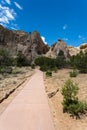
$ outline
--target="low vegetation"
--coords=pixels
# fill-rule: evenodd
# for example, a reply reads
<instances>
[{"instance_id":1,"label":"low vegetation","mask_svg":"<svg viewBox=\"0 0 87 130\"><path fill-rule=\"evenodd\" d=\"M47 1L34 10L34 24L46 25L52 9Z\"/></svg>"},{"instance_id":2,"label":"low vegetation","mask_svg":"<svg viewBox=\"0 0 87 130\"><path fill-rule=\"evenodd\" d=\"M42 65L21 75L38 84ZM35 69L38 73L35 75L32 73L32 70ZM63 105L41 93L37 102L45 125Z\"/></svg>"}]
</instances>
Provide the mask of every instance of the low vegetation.
<instances>
[{"instance_id":1,"label":"low vegetation","mask_svg":"<svg viewBox=\"0 0 87 130\"><path fill-rule=\"evenodd\" d=\"M52 76L52 72L51 71L47 71L46 74L47 78L48 77Z\"/></svg>"},{"instance_id":2,"label":"low vegetation","mask_svg":"<svg viewBox=\"0 0 87 130\"><path fill-rule=\"evenodd\" d=\"M31 68L34 69L35 69L35 64L31 64Z\"/></svg>"},{"instance_id":3,"label":"low vegetation","mask_svg":"<svg viewBox=\"0 0 87 130\"><path fill-rule=\"evenodd\" d=\"M82 73L87 73L87 52L83 53L82 50L80 53L75 56L72 56L70 60L71 66L76 68Z\"/></svg>"},{"instance_id":4,"label":"low vegetation","mask_svg":"<svg viewBox=\"0 0 87 130\"><path fill-rule=\"evenodd\" d=\"M62 92L61 92L63 96L63 103L62 101L63 107L63 112L65 112L69 113L74 117L75 115L76 118L80 118L80 117L83 113L84 115L87 110L87 103L85 102L79 101L78 97L77 96L78 92L79 88L78 90L78 85L74 83L69 79L69 81L68 79L62 89Z\"/></svg>"},{"instance_id":5,"label":"low vegetation","mask_svg":"<svg viewBox=\"0 0 87 130\"><path fill-rule=\"evenodd\" d=\"M29 62L24 55L24 53L23 55L21 51L19 51L17 55L16 62L17 62L17 66L21 67L24 66L29 66L31 64Z\"/></svg>"},{"instance_id":6,"label":"low vegetation","mask_svg":"<svg viewBox=\"0 0 87 130\"><path fill-rule=\"evenodd\" d=\"M10 70L11 73L11 68L12 70L11 66L16 66L20 67L25 66L30 66L30 63L22 53L20 50L17 55L16 57L15 55L15 58L11 56L9 51L8 50L4 48L5 49L1 48L3 49L0 49L0 73L4 73ZM34 69L34 66L33 67Z\"/></svg>"},{"instance_id":7,"label":"low vegetation","mask_svg":"<svg viewBox=\"0 0 87 130\"><path fill-rule=\"evenodd\" d=\"M76 69L73 69L70 73L70 77L76 77L78 73Z\"/></svg>"},{"instance_id":8,"label":"low vegetation","mask_svg":"<svg viewBox=\"0 0 87 130\"><path fill-rule=\"evenodd\" d=\"M36 63L31 65L31 62L29 61L28 60L24 54L23 55L21 51L19 51L15 58L11 56L9 51L6 49L0 49L0 68L1 66L0 72L3 73L1 72L5 70L5 65L6 67L9 66L17 66L21 67L24 66L28 66L32 65L31 66L34 70L35 66L36 65L40 66L40 70L44 71L48 71L48 70L57 72L57 69L65 68L69 68L70 67L78 69L81 73L87 73L87 52L83 53L84 52L81 52L75 56L70 57L70 61L66 61L66 59L64 55L64 52L61 50L58 55L57 58L50 58L43 56L36 58L35 62ZM75 71L72 71L70 74L71 77L75 77L77 75Z\"/></svg>"},{"instance_id":9,"label":"low vegetation","mask_svg":"<svg viewBox=\"0 0 87 130\"><path fill-rule=\"evenodd\" d=\"M56 71L58 70L56 69L62 68L66 65L66 61L61 59L62 58L56 58L56 59L45 57L40 57L35 60L35 64L40 66L40 70L45 71L49 70Z\"/></svg>"},{"instance_id":10,"label":"low vegetation","mask_svg":"<svg viewBox=\"0 0 87 130\"><path fill-rule=\"evenodd\" d=\"M12 72L12 67L4 66L0 66L0 73L2 74L6 73L11 74Z\"/></svg>"},{"instance_id":11,"label":"low vegetation","mask_svg":"<svg viewBox=\"0 0 87 130\"><path fill-rule=\"evenodd\" d=\"M13 59L10 55L9 51L6 49L0 49L0 66L11 66L13 61Z\"/></svg>"}]
</instances>

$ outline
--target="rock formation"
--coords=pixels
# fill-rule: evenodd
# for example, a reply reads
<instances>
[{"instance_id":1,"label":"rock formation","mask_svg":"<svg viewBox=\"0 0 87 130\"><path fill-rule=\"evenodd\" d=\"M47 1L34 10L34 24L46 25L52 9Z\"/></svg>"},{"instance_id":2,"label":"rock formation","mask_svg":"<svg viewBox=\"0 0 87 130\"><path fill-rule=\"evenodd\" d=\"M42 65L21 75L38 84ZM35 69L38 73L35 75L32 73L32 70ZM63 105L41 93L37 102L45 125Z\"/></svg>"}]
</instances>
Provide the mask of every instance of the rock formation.
<instances>
[{"instance_id":1,"label":"rock formation","mask_svg":"<svg viewBox=\"0 0 87 130\"><path fill-rule=\"evenodd\" d=\"M68 60L70 56L75 55L81 51L87 51L87 43L82 44L81 46L76 48L76 47L67 46L67 45L64 41L60 39L50 47L47 46L43 41L39 33L39 32L36 31L28 33L23 31L19 31L17 30L13 31L3 27L4 26L0 25L0 48L4 48L8 49L11 55L15 57L16 55L17 57L18 52L21 52L26 58L30 63L37 57L42 55L53 58L59 57L58 56L61 50L64 54L64 57Z\"/></svg>"},{"instance_id":2,"label":"rock formation","mask_svg":"<svg viewBox=\"0 0 87 130\"><path fill-rule=\"evenodd\" d=\"M87 43L82 43L84 44L81 44L79 48L80 48L81 51L86 52L87 52Z\"/></svg>"},{"instance_id":3,"label":"rock formation","mask_svg":"<svg viewBox=\"0 0 87 130\"><path fill-rule=\"evenodd\" d=\"M39 33L36 31L33 32L28 34L29 33L27 33L23 31L13 31L3 27L3 26L0 25L0 48L5 48L9 50L11 54L11 55L16 56L19 51L21 51L26 57L30 62L40 55L42 55L46 53L49 49L50 48L46 45L45 44L41 38Z\"/></svg>"},{"instance_id":4,"label":"rock formation","mask_svg":"<svg viewBox=\"0 0 87 130\"><path fill-rule=\"evenodd\" d=\"M80 51L80 49L78 47L68 46L68 48L70 56L77 55Z\"/></svg>"},{"instance_id":5,"label":"rock formation","mask_svg":"<svg viewBox=\"0 0 87 130\"><path fill-rule=\"evenodd\" d=\"M50 49L49 52L47 52L46 56L50 57L55 58L57 57L60 51L62 51L63 52L66 59L68 59L70 55L69 56L69 51L67 46L65 42L63 40L59 39L58 42L54 43Z\"/></svg>"},{"instance_id":6,"label":"rock formation","mask_svg":"<svg viewBox=\"0 0 87 130\"><path fill-rule=\"evenodd\" d=\"M81 51L86 52L87 50L87 43L83 43L85 44L82 44L78 47L68 46L70 56L71 55L72 57L72 55L76 55Z\"/></svg>"},{"instance_id":7,"label":"rock formation","mask_svg":"<svg viewBox=\"0 0 87 130\"><path fill-rule=\"evenodd\" d=\"M63 40L59 39L58 42L54 43L50 48L50 49L46 54L47 57L56 58L58 55L61 49L64 53L64 55L67 60L70 56L76 55L81 51L85 52L86 50L87 52L87 43L82 44L78 47L68 46Z\"/></svg>"}]
</instances>

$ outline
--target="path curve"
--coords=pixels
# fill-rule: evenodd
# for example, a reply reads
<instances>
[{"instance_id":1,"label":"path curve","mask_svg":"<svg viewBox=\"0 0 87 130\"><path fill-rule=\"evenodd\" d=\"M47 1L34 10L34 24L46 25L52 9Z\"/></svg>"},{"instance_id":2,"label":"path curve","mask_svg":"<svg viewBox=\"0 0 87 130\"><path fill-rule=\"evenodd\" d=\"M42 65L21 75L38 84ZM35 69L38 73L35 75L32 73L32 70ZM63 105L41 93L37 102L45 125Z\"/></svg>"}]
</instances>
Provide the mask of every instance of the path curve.
<instances>
[{"instance_id":1,"label":"path curve","mask_svg":"<svg viewBox=\"0 0 87 130\"><path fill-rule=\"evenodd\" d=\"M43 75L43 73L41 71L37 70L35 74L32 76L31 80L28 81L25 86L22 90L14 99L4 112L2 114L0 117L0 130L54 130L53 122L52 119L49 107L48 102L44 88Z\"/></svg>"}]
</instances>

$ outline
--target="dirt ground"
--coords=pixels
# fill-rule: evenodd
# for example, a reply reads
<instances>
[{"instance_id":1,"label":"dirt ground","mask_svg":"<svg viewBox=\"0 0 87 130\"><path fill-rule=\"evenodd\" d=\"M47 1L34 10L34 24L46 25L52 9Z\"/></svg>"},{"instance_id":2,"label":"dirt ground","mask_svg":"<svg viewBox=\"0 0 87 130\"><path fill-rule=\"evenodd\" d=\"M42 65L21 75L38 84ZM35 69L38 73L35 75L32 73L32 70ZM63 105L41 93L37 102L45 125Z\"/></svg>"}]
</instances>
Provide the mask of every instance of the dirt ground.
<instances>
[{"instance_id":1,"label":"dirt ground","mask_svg":"<svg viewBox=\"0 0 87 130\"><path fill-rule=\"evenodd\" d=\"M63 98L61 94L61 89L64 84L66 81L66 80L70 78L69 76L69 72L72 70L69 69L61 69L63 70L58 70L58 72L57 73L53 73L53 76L48 78L48 77L45 76L45 74L44 74L44 78L45 86L47 94L48 94L57 90L58 88L59 90L56 95L55 94L52 98L48 98L49 103L53 117L54 124L55 128L55 130L87 130L87 115L85 115L80 119L76 120L75 118L73 119L69 114L65 113L63 113L63 110L61 102L62 102ZM77 74L79 75L75 78L72 78L73 81L78 84L79 90L78 96L80 100L84 100L87 101L87 74Z\"/></svg>"},{"instance_id":2,"label":"dirt ground","mask_svg":"<svg viewBox=\"0 0 87 130\"><path fill-rule=\"evenodd\" d=\"M24 82L28 79L34 74L34 70L31 69L31 67L24 67L18 68L20 67L15 67L14 69L13 67L13 71L12 74L5 74L1 75L0 73L0 100L2 100L5 96L5 95L10 93L11 91L15 89L14 93L13 93L5 100L1 103L0 104L0 114L2 113L13 99L21 90L23 87Z\"/></svg>"}]
</instances>

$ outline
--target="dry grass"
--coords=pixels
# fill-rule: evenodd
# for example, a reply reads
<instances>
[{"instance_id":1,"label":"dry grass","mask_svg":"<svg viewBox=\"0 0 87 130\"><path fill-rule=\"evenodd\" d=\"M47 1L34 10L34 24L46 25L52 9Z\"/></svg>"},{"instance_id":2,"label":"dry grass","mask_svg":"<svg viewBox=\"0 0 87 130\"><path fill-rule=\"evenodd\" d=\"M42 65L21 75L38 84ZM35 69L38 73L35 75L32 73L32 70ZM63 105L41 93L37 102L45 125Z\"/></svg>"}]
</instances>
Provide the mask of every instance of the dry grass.
<instances>
[{"instance_id":1,"label":"dry grass","mask_svg":"<svg viewBox=\"0 0 87 130\"><path fill-rule=\"evenodd\" d=\"M63 70L59 70L57 73L53 73L53 76L49 78L48 79L45 75L44 78L45 86L47 94L58 89L59 89L59 91L56 95L49 99L48 98L49 102L49 103L53 117L54 124L55 128L55 130L87 130L87 117L86 115L79 120L74 119L70 117L71 116L66 113L63 113L62 103L61 105L61 103L63 98L61 94L61 89L67 79L71 77L69 77L69 72L72 70L66 69L61 69ZM78 84L79 88L79 91L78 96L80 100L86 100L87 102L87 74L79 74L76 78L72 78L73 81Z\"/></svg>"},{"instance_id":2,"label":"dry grass","mask_svg":"<svg viewBox=\"0 0 87 130\"><path fill-rule=\"evenodd\" d=\"M32 75L33 74L33 70L29 67L20 67L22 68L15 67L17 68L13 68L13 73L11 74L7 74L1 75L0 73L0 100L5 97L6 93L7 94L14 89L16 89L16 87L28 77Z\"/></svg>"}]
</instances>

